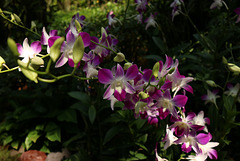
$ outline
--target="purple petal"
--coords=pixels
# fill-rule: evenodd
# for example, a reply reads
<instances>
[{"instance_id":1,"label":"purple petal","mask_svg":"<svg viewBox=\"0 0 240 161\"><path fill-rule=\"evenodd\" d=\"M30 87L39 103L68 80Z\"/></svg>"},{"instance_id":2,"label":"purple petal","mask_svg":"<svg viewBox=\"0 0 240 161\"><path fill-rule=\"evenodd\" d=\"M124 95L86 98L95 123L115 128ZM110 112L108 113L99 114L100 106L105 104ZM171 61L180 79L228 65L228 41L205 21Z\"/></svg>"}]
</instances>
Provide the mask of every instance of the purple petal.
<instances>
[{"instance_id":1,"label":"purple petal","mask_svg":"<svg viewBox=\"0 0 240 161\"><path fill-rule=\"evenodd\" d=\"M193 88L189 85L185 85L185 87L183 87L185 90L193 94Z\"/></svg>"},{"instance_id":2,"label":"purple petal","mask_svg":"<svg viewBox=\"0 0 240 161\"><path fill-rule=\"evenodd\" d=\"M55 65L56 68L63 66L65 63L66 65L66 63L68 60L67 56L66 58L64 54L62 54L60 58L58 60Z\"/></svg>"},{"instance_id":3,"label":"purple petal","mask_svg":"<svg viewBox=\"0 0 240 161\"><path fill-rule=\"evenodd\" d=\"M197 135L196 138L196 139L200 144L205 145L206 144L211 140L212 136L210 133L207 134L201 133Z\"/></svg>"},{"instance_id":4,"label":"purple petal","mask_svg":"<svg viewBox=\"0 0 240 161\"><path fill-rule=\"evenodd\" d=\"M94 49L98 46L94 43L90 42L89 48L92 49ZM91 41L98 43L99 43L99 39L96 37L91 37Z\"/></svg>"},{"instance_id":5,"label":"purple petal","mask_svg":"<svg viewBox=\"0 0 240 161\"><path fill-rule=\"evenodd\" d=\"M49 37L57 36L57 32L59 31L55 30L51 30L49 34L51 36Z\"/></svg>"},{"instance_id":6,"label":"purple petal","mask_svg":"<svg viewBox=\"0 0 240 161\"><path fill-rule=\"evenodd\" d=\"M115 90L114 95L115 98L119 101L124 101L125 97L126 99L126 94L125 90L122 90L120 94L117 90Z\"/></svg>"},{"instance_id":7,"label":"purple petal","mask_svg":"<svg viewBox=\"0 0 240 161\"><path fill-rule=\"evenodd\" d=\"M182 143L184 144L181 146L182 151L188 153L192 150L191 144L190 146L186 147L186 143Z\"/></svg>"},{"instance_id":8,"label":"purple petal","mask_svg":"<svg viewBox=\"0 0 240 161\"><path fill-rule=\"evenodd\" d=\"M31 47L36 54L40 53L42 48L41 46L41 42L40 41L36 41L32 43L31 46Z\"/></svg>"},{"instance_id":9,"label":"purple petal","mask_svg":"<svg viewBox=\"0 0 240 161\"><path fill-rule=\"evenodd\" d=\"M164 98L171 99L171 97L170 90L166 90L164 94ZM176 97L176 96L175 95L175 97Z\"/></svg>"},{"instance_id":10,"label":"purple petal","mask_svg":"<svg viewBox=\"0 0 240 161\"><path fill-rule=\"evenodd\" d=\"M18 52L21 54L19 55L23 54L23 48L21 44L17 43L16 43L18 50Z\"/></svg>"},{"instance_id":11,"label":"purple petal","mask_svg":"<svg viewBox=\"0 0 240 161\"><path fill-rule=\"evenodd\" d=\"M73 44L75 41L75 37L73 33L72 34L71 30L69 30L66 36L67 45L68 44Z\"/></svg>"},{"instance_id":12,"label":"purple petal","mask_svg":"<svg viewBox=\"0 0 240 161\"><path fill-rule=\"evenodd\" d=\"M158 123L158 119L155 117L148 117L148 124L153 125Z\"/></svg>"},{"instance_id":13,"label":"purple petal","mask_svg":"<svg viewBox=\"0 0 240 161\"><path fill-rule=\"evenodd\" d=\"M43 27L41 39L41 43L44 45L47 45L48 41L47 43L49 36L46 32L45 27Z\"/></svg>"},{"instance_id":14,"label":"purple petal","mask_svg":"<svg viewBox=\"0 0 240 161\"><path fill-rule=\"evenodd\" d=\"M78 34L82 37L82 38L84 45L84 47L88 47L91 43L90 39L91 41L91 38L89 34L85 32L82 32Z\"/></svg>"},{"instance_id":15,"label":"purple petal","mask_svg":"<svg viewBox=\"0 0 240 161\"><path fill-rule=\"evenodd\" d=\"M117 64L117 68L115 77L123 77L124 75L124 71L122 67L120 66L122 65Z\"/></svg>"},{"instance_id":16,"label":"purple petal","mask_svg":"<svg viewBox=\"0 0 240 161\"><path fill-rule=\"evenodd\" d=\"M114 89L111 88L111 85L109 85L109 86L106 91L105 90L104 97L102 98L106 99L110 98L113 94L114 93Z\"/></svg>"},{"instance_id":17,"label":"purple petal","mask_svg":"<svg viewBox=\"0 0 240 161\"><path fill-rule=\"evenodd\" d=\"M136 64L135 64L130 67L128 69L125 76L127 80L131 80L136 78L138 74L138 68Z\"/></svg>"},{"instance_id":18,"label":"purple petal","mask_svg":"<svg viewBox=\"0 0 240 161\"><path fill-rule=\"evenodd\" d=\"M100 83L105 84L110 84L110 83L113 78L113 76L111 70L107 69L100 69L98 73L98 78Z\"/></svg>"},{"instance_id":19,"label":"purple petal","mask_svg":"<svg viewBox=\"0 0 240 161\"><path fill-rule=\"evenodd\" d=\"M135 91L134 87L130 86L132 85L127 82L126 85L125 89L127 93L133 94Z\"/></svg>"},{"instance_id":20,"label":"purple petal","mask_svg":"<svg viewBox=\"0 0 240 161\"><path fill-rule=\"evenodd\" d=\"M50 48L59 37L60 39L60 36L53 36L55 37L50 37L48 40L48 44Z\"/></svg>"},{"instance_id":21,"label":"purple petal","mask_svg":"<svg viewBox=\"0 0 240 161\"><path fill-rule=\"evenodd\" d=\"M189 112L187 118L189 120L191 120L197 115L193 112Z\"/></svg>"},{"instance_id":22,"label":"purple petal","mask_svg":"<svg viewBox=\"0 0 240 161\"><path fill-rule=\"evenodd\" d=\"M209 126L210 124L210 119L208 118L204 118L204 120Z\"/></svg>"},{"instance_id":23,"label":"purple petal","mask_svg":"<svg viewBox=\"0 0 240 161\"><path fill-rule=\"evenodd\" d=\"M183 95L177 95L173 98L173 102L174 102L176 106L180 107L184 107L187 102L188 98L187 96Z\"/></svg>"},{"instance_id":24,"label":"purple petal","mask_svg":"<svg viewBox=\"0 0 240 161\"><path fill-rule=\"evenodd\" d=\"M191 125L192 126L190 127L196 131L200 131L204 129L206 127L199 125Z\"/></svg>"},{"instance_id":25,"label":"purple petal","mask_svg":"<svg viewBox=\"0 0 240 161\"><path fill-rule=\"evenodd\" d=\"M208 155L210 159L212 159L217 160L218 158L217 151L214 149L212 149L208 151Z\"/></svg>"},{"instance_id":26,"label":"purple petal","mask_svg":"<svg viewBox=\"0 0 240 161\"><path fill-rule=\"evenodd\" d=\"M146 82L148 82L152 74L152 70L150 69L146 69L142 72L144 73L143 76L143 80ZM152 76L151 81L154 81L156 79L153 77Z\"/></svg>"},{"instance_id":27,"label":"purple petal","mask_svg":"<svg viewBox=\"0 0 240 161\"><path fill-rule=\"evenodd\" d=\"M161 86L161 90L165 90L164 91L168 89L171 89L172 87L172 82L171 82L168 80L166 80L164 84Z\"/></svg>"}]
</instances>

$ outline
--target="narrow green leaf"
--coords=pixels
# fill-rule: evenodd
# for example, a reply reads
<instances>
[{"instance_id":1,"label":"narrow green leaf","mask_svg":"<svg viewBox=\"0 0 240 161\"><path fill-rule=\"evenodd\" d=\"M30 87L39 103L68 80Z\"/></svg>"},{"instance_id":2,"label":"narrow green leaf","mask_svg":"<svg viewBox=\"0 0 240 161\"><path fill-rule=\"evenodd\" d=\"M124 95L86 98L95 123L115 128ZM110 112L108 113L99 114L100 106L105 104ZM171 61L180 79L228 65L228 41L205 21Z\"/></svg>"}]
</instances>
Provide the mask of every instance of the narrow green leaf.
<instances>
[{"instance_id":1,"label":"narrow green leaf","mask_svg":"<svg viewBox=\"0 0 240 161\"><path fill-rule=\"evenodd\" d=\"M79 35L76 40L73 47L73 60L76 67L77 65L81 60L84 54L84 44L81 36Z\"/></svg>"},{"instance_id":2,"label":"narrow green leaf","mask_svg":"<svg viewBox=\"0 0 240 161\"><path fill-rule=\"evenodd\" d=\"M54 61L52 62L57 62L55 61L59 58L61 50L61 46L65 39L66 38L62 37L60 38L59 38L55 41L53 45L50 49L50 58Z\"/></svg>"},{"instance_id":3,"label":"narrow green leaf","mask_svg":"<svg viewBox=\"0 0 240 161\"><path fill-rule=\"evenodd\" d=\"M35 71L34 73L34 68L26 63L25 63L20 60L17 61L20 68L22 72L26 77L32 81L35 81L33 82L38 83L37 76L38 78L38 75Z\"/></svg>"},{"instance_id":4,"label":"narrow green leaf","mask_svg":"<svg viewBox=\"0 0 240 161\"><path fill-rule=\"evenodd\" d=\"M103 145L105 145L107 143L121 131L121 128L119 126L115 126L113 127L107 131L106 135L105 136L103 141Z\"/></svg>"},{"instance_id":5,"label":"narrow green leaf","mask_svg":"<svg viewBox=\"0 0 240 161\"><path fill-rule=\"evenodd\" d=\"M89 109L88 113L89 115L89 119L92 124L93 124L96 117L96 110L94 106L90 106Z\"/></svg>"},{"instance_id":6,"label":"narrow green leaf","mask_svg":"<svg viewBox=\"0 0 240 161\"><path fill-rule=\"evenodd\" d=\"M82 103L89 104L90 102L90 97L85 93L77 91L72 91L68 93L68 95L82 102Z\"/></svg>"}]
</instances>

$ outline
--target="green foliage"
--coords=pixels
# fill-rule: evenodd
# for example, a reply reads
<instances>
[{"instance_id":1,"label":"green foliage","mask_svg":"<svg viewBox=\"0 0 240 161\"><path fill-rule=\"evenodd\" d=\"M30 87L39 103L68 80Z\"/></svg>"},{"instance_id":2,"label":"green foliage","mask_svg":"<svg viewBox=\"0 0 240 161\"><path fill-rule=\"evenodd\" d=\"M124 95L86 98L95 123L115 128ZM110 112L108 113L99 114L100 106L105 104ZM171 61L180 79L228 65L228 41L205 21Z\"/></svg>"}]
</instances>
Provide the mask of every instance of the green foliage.
<instances>
[{"instance_id":1,"label":"green foliage","mask_svg":"<svg viewBox=\"0 0 240 161\"><path fill-rule=\"evenodd\" d=\"M21 156L17 155L12 156L10 151L6 148L1 147L0 150L0 161L18 161L18 158Z\"/></svg>"}]
</instances>

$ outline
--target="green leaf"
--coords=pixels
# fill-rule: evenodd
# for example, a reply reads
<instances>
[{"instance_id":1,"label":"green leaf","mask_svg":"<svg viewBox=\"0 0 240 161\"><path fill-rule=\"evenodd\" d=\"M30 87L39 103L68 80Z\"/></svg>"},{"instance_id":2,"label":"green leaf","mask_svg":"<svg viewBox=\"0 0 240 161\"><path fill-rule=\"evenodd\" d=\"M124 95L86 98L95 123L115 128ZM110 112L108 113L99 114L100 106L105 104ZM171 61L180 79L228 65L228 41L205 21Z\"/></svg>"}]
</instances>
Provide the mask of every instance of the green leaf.
<instances>
[{"instance_id":1,"label":"green leaf","mask_svg":"<svg viewBox=\"0 0 240 161\"><path fill-rule=\"evenodd\" d=\"M40 150L41 151L46 153L50 153L51 152L47 146L45 145L44 144Z\"/></svg>"},{"instance_id":2,"label":"green leaf","mask_svg":"<svg viewBox=\"0 0 240 161\"><path fill-rule=\"evenodd\" d=\"M63 143L64 148L65 147L69 146L69 144L84 137L85 135L85 133L78 133L78 134L70 138L70 139Z\"/></svg>"},{"instance_id":3,"label":"green leaf","mask_svg":"<svg viewBox=\"0 0 240 161\"><path fill-rule=\"evenodd\" d=\"M5 139L4 137L3 144L4 145L6 145L10 143L10 141L11 143L13 139L11 135L7 136Z\"/></svg>"},{"instance_id":4,"label":"green leaf","mask_svg":"<svg viewBox=\"0 0 240 161\"><path fill-rule=\"evenodd\" d=\"M72 91L68 93L68 95L80 101L85 104L90 104L90 97L85 93L77 91Z\"/></svg>"},{"instance_id":5,"label":"green leaf","mask_svg":"<svg viewBox=\"0 0 240 161\"><path fill-rule=\"evenodd\" d=\"M96 110L94 106L90 106L88 111L89 117L90 122L93 124L96 117Z\"/></svg>"},{"instance_id":6,"label":"green leaf","mask_svg":"<svg viewBox=\"0 0 240 161\"><path fill-rule=\"evenodd\" d=\"M38 78L37 80L38 74L35 72L34 71L35 69L31 66L26 63L25 63L20 60L17 61L20 68L22 72L26 77L32 81L35 81L33 82L38 83Z\"/></svg>"},{"instance_id":7,"label":"green leaf","mask_svg":"<svg viewBox=\"0 0 240 161\"><path fill-rule=\"evenodd\" d=\"M53 141L51 142L57 141L61 142L61 132L60 128L56 128L58 129L55 129L46 133L46 138L51 141Z\"/></svg>"},{"instance_id":8,"label":"green leaf","mask_svg":"<svg viewBox=\"0 0 240 161\"><path fill-rule=\"evenodd\" d=\"M154 42L160 50L164 53L166 53L166 49L162 40L161 39L161 38L153 36L152 38Z\"/></svg>"},{"instance_id":9,"label":"green leaf","mask_svg":"<svg viewBox=\"0 0 240 161\"><path fill-rule=\"evenodd\" d=\"M76 40L73 47L73 59L75 66L76 68L78 64L81 60L84 54L84 44L81 36L79 35Z\"/></svg>"},{"instance_id":10,"label":"green leaf","mask_svg":"<svg viewBox=\"0 0 240 161\"><path fill-rule=\"evenodd\" d=\"M61 139L61 131L59 127L54 123L53 122L49 122L46 127L45 129L46 133L46 138L47 138L51 141L59 141L60 143Z\"/></svg>"},{"instance_id":11,"label":"green leaf","mask_svg":"<svg viewBox=\"0 0 240 161\"><path fill-rule=\"evenodd\" d=\"M19 141L15 141L11 143L11 146L15 149L17 150L19 146Z\"/></svg>"},{"instance_id":12,"label":"green leaf","mask_svg":"<svg viewBox=\"0 0 240 161\"><path fill-rule=\"evenodd\" d=\"M121 131L121 128L119 126L115 126L113 127L107 131L106 135L105 136L103 141L103 145L105 145L107 143Z\"/></svg>"},{"instance_id":13,"label":"green leaf","mask_svg":"<svg viewBox=\"0 0 240 161\"><path fill-rule=\"evenodd\" d=\"M148 134L145 134L143 135L138 138L138 142L140 143L144 143L142 144L146 143L146 142L148 138Z\"/></svg>"},{"instance_id":14,"label":"green leaf","mask_svg":"<svg viewBox=\"0 0 240 161\"><path fill-rule=\"evenodd\" d=\"M18 57L20 55L18 51L18 49L16 43L12 38L8 38L7 41L8 46L13 54Z\"/></svg>"},{"instance_id":15,"label":"green leaf","mask_svg":"<svg viewBox=\"0 0 240 161\"><path fill-rule=\"evenodd\" d=\"M41 136L39 135L37 130L32 130L34 131L30 131L28 134L27 138L31 141L35 143L36 143L37 139Z\"/></svg>"},{"instance_id":16,"label":"green leaf","mask_svg":"<svg viewBox=\"0 0 240 161\"><path fill-rule=\"evenodd\" d=\"M51 46L50 51L50 58L54 61L52 62L57 62L55 61L59 58L61 50L61 46L65 39L64 37L60 37L62 38L58 38L57 41L56 39L53 45Z\"/></svg>"},{"instance_id":17,"label":"green leaf","mask_svg":"<svg viewBox=\"0 0 240 161\"><path fill-rule=\"evenodd\" d=\"M69 122L77 123L77 118L76 111L73 109L68 109L64 111L59 115L58 115L57 119L60 121L64 121Z\"/></svg>"}]
</instances>

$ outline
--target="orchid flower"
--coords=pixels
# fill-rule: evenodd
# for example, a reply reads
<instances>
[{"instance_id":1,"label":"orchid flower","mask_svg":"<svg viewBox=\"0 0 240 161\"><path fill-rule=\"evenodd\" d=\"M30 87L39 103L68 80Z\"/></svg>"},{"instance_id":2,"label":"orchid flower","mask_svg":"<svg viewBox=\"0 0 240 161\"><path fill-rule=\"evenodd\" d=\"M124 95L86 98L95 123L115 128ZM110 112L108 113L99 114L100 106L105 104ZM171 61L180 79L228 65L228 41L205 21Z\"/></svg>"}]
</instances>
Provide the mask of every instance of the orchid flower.
<instances>
[{"instance_id":1,"label":"orchid flower","mask_svg":"<svg viewBox=\"0 0 240 161\"><path fill-rule=\"evenodd\" d=\"M226 8L227 10L228 8L226 4L223 0L213 0L215 1L211 4L210 9L215 9L215 8L219 9L224 5Z\"/></svg>"},{"instance_id":2,"label":"orchid flower","mask_svg":"<svg viewBox=\"0 0 240 161\"><path fill-rule=\"evenodd\" d=\"M177 110L176 110L175 106L180 107L184 107L187 102L187 98L188 100L187 96L183 95L177 95L173 98L171 98L170 91L171 90L166 90L164 94L161 94L157 100L156 104L155 106L159 108L162 108L163 110L163 112L168 111L169 111L172 116L176 118L178 118Z\"/></svg>"},{"instance_id":3,"label":"orchid flower","mask_svg":"<svg viewBox=\"0 0 240 161\"><path fill-rule=\"evenodd\" d=\"M202 100L205 100L205 104L209 103L210 102L216 105L216 99L220 97L220 96L216 94L220 91L218 89L214 90L211 92L211 91L207 89L207 94L202 96L201 97Z\"/></svg>"},{"instance_id":4,"label":"orchid flower","mask_svg":"<svg viewBox=\"0 0 240 161\"><path fill-rule=\"evenodd\" d=\"M206 126L204 125L207 124L209 125L210 123L210 119L208 118L204 118L204 113L205 112L201 111L197 114L199 115L195 115L195 114L194 112L194 116L192 120L192 126L191 124L192 128L194 128L201 129L201 127L204 127L202 130L206 132L208 132L208 130Z\"/></svg>"},{"instance_id":5,"label":"orchid flower","mask_svg":"<svg viewBox=\"0 0 240 161\"><path fill-rule=\"evenodd\" d=\"M174 0L170 5L171 8L173 8L172 11L172 21L173 21L175 16L179 14L179 12L181 9L182 2L183 3L185 2L182 0Z\"/></svg>"},{"instance_id":6,"label":"orchid flower","mask_svg":"<svg viewBox=\"0 0 240 161\"><path fill-rule=\"evenodd\" d=\"M169 161L167 159L163 158L162 158L158 155L157 148L158 143L156 143L155 149L155 153L156 157L155 161Z\"/></svg>"},{"instance_id":7,"label":"orchid flower","mask_svg":"<svg viewBox=\"0 0 240 161\"><path fill-rule=\"evenodd\" d=\"M72 18L71 22L69 26L66 30L67 33L70 29L71 31L75 36L76 38L78 36L79 32L77 30L75 23L75 21L79 21L78 22L81 26L82 28L85 24L85 22L84 21L86 17L82 15L83 16L79 16L79 13L75 14Z\"/></svg>"},{"instance_id":8,"label":"orchid flower","mask_svg":"<svg viewBox=\"0 0 240 161\"><path fill-rule=\"evenodd\" d=\"M135 79L138 73L138 69L136 65L132 65L126 72L126 74L124 74L124 71L122 67L118 64L117 65L117 69L113 68L112 71L108 69L100 69L98 73L99 82L106 85L105 86L109 85L108 86L108 87L104 94L104 99L108 99L109 98L113 95L117 100L122 101L126 98L126 94L128 93L133 94L135 91L134 87L131 85L129 81Z\"/></svg>"},{"instance_id":9,"label":"orchid flower","mask_svg":"<svg viewBox=\"0 0 240 161\"><path fill-rule=\"evenodd\" d=\"M236 21L235 22L235 23L239 23L240 21L240 6L238 9L237 7L234 11L238 16Z\"/></svg>"},{"instance_id":10,"label":"orchid flower","mask_svg":"<svg viewBox=\"0 0 240 161\"><path fill-rule=\"evenodd\" d=\"M52 47L48 44L51 44L51 42L48 42L54 40L55 40L61 36L57 36L57 30L51 30L48 35L44 26L42 30L41 43L43 45L47 45L47 53L50 53L50 47ZM53 44L53 41L52 43Z\"/></svg>"},{"instance_id":11,"label":"orchid flower","mask_svg":"<svg viewBox=\"0 0 240 161\"><path fill-rule=\"evenodd\" d=\"M175 142L178 138L174 135L174 128L170 129L167 124L166 129L166 134L163 140L161 141L165 142L164 147L165 150L173 144L175 144Z\"/></svg>"},{"instance_id":12,"label":"orchid flower","mask_svg":"<svg viewBox=\"0 0 240 161\"><path fill-rule=\"evenodd\" d=\"M207 155L205 154L197 154L196 156L192 155L190 155L185 159L188 159L190 161L205 161L207 159Z\"/></svg>"},{"instance_id":13,"label":"orchid flower","mask_svg":"<svg viewBox=\"0 0 240 161\"><path fill-rule=\"evenodd\" d=\"M210 160L211 159L217 160L218 157L217 152L215 149L212 149L220 144L217 142L208 142L208 143L204 145L200 144L198 144L199 148L201 149L201 153L206 155L209 156Z\"/></svg>"},{"instance_id":14,"label":"orchid flower","mask_svg":"<svg viewBox=\"0 0 240 161\"><path fill-rule=\"evenodd\" d=\"M68 62L69 60L69 66L73 67L74 66L72 53L73 51L73 47L76 39L75 35L70 31L72 30L69 30L66 36L66 40L62 45L61 51L63 52L63 53L59 59L58 60L55 66L57 68L62 66ZM80 35L78 36L81 36L84 44L84 48L85 47L89 46L90 42L90 37L88 33L82 32L78 34Z\"/></svg>"},{"instance_id":15,"label":"orchid flower","mask_svg":"<svg viewBox=\"0 0 240 161\"><path fill-rule=\"evenodd\" d=\"M115 27L115 25L118 21L121 25L121 21L119 19L115 18L115 14L114 16L113 11L110 11L107 15L108 22L109 26L111 26Z\"/></svg>"},{"instance_id":16,"label":"orchid flower","mask_svg":"<svg viewBox=\"0 0 240 161\"><path fill-rule=\"evenodd\" d=\"M141 13L146 11L146 7L148 4L148 0L135 0L136 5L136 9L141 15Z\"/></svg>"},{"instance_id":17,"label":"orchid flower","mask_svg":"<svg viewBox=\"0 0 240 161\"><path fill-rule=\"evenodd\" d=\"M26 37L23 42L23 45L22 45L18 43L17 44L17 48L20 55L18 56L24 59L20 60L25 63L27 63L33 58L40 53L42 49L41 44L41 42L40 41L36 41L32 43L31 44L29 47L28 40Z\"/></svg>"},{"instance_id":18,"label":"orchid flower","mask_svg":"<svg viewBox=\"0 0 240 161\"><path fill-rule=\"evenodd\" d=\"M153 16L152 12L148 18L143 21L146 23L147 23L145 29L146 30L151 26L156 27L158 25L156 21L155 20L156 12Z\"/></svg>"}]
</instances>

